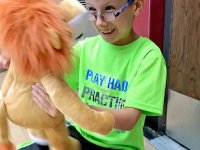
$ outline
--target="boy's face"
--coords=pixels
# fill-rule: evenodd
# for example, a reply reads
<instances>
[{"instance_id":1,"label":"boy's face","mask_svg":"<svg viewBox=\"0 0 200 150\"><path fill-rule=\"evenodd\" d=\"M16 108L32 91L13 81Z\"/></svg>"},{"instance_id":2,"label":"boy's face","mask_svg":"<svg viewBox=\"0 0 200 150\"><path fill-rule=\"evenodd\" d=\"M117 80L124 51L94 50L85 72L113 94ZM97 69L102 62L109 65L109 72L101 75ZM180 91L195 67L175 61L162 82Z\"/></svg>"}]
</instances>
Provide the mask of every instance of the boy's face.
<instances>
[{"instance_id":1,"label":"boy's face","mask_svg":"<svg viewBox=\"0 0 200 150\"><path fill-rule=\"evenodd\" d=\"M101 16L97 16L107 12L112 12L116 13L127 1L128 0L86 0L87 6L88 11L97 15L96 21L92 21L92 22L104 39L108 42L117 45L124 45L134 41L136 35L135 34L133 30L133 25L134 17L137 13L137 6L141 6L142 8L142 2L141 5L137 5L135 2L131 4L118 16L113 20L111 21L105 21ZM141 0L135 0L138 1L143 1Z\"/></svg>"}]
</instances>

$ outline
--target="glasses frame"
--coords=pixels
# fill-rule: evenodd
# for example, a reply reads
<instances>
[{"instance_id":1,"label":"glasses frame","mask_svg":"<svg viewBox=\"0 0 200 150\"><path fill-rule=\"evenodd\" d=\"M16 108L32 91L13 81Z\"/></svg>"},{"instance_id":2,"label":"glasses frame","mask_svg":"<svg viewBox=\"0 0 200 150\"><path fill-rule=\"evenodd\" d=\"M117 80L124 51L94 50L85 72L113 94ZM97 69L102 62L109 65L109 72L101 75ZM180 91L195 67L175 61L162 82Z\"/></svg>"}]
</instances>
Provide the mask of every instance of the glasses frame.
<instances>
[{"instance_id":1,"label":"glasses frame","mask_svg":"<svg viewBox=\"0 0 200 150\"><path fill-rule=\"evenodd\" d=\"M128 0L119 10L118 9L116 13L112 12L105 12L101 14L99 14L99 15L88 12L88 15L93 15L95 18L94 22L95 21L96 21L98 16L101 16L99 17L103 18L103 14L106 13L112 13L113 14L115 18L113 20L107 21L105 22L110 22L116 19L116 17L117 17L131 4L136 0ZM104 18L103 20L105 21Z\"/></svg>"},{"instance_id":2,"label":"glasses frame","mask_svg":"<svg viewBox=\"0 0 200 150\"><path fill-rule=\"evenodd\" d=\"M115 16L115 18L121 14L127 7L135 1L136 0L128 0L128 2L123 5L116 13L116 15L113 11L113 13Z\"/></svg>"}]
</instances>

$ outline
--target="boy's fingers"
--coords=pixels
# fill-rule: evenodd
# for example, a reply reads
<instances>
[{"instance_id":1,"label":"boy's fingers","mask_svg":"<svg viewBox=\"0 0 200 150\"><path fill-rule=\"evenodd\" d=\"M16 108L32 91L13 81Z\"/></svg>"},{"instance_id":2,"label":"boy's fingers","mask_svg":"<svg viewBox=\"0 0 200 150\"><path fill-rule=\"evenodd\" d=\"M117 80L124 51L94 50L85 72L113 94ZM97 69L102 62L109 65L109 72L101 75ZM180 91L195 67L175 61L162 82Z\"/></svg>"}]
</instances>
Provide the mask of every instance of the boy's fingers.
<instances>
[{"instance_id":1,"label":"boy's fingers","mask_svg":"<svg viewBox=\"0 0 200 150\"><path fill-rule=\"evenodd\" d=\"M51 104L49 103L51 102L49 97L47 93L43 92L43 90L41 90L41 89L37 87L33 87L33 91L32 92L34 97L39 101L40 101L40 103L44 105L43 107Z\"/></svg>"},{"instance_id":2,"label":"boy's fingers","mask_svg":"<svg viewBox=\"0 0 200 150\"><path fill-rule=\"evenodd\" d=\"M50 102L50 98L48 94L46 92L44 88L41 84L37 83L35 83L37 84L32 86L33 90L34 92L35 90L35 94L39 94L44 100Z\"/></svg>"},{"instance_id":3,"label":"boy's fingers","mask_svg":"<svg viewBox=\"0 0 200 150\"><path fill-rule=\"evenodd\" d=\"M41 83L36 83L35 85L39 88L45 92L46 92L45 88L44 87Z\"/></svg>"},{"instance_id":4,"label":"boy's fingers","mask_svg":"<svg viewBox=\"0 0 200 150\"><path fill-rule=\"evenodd\" d=\"M39 85L35 85L31 86L33 87L32 93L33 93L34 100L39 106L40 107L51 116L54 117L56 117L62 115L62 114L54 105L51 101L51 100L48 94L46 92L45 93L41 87L44 87L40 84L41 85L37 84Z\"/></svg>"},{"instance_id":5,"label":"boy's fingers","mask_svg":"<svg viewBox=\"0 0 200 150\"><path fill-rule=\"evenodd\" d=\"M33 92L33 96L34 100L37 104L38 106L42 108L45 112L50 113L51 107L51 105L47 102L49 101L44 100L42 96L41 98L41 95L34 91Z\"/></svg>"}]
</instances>

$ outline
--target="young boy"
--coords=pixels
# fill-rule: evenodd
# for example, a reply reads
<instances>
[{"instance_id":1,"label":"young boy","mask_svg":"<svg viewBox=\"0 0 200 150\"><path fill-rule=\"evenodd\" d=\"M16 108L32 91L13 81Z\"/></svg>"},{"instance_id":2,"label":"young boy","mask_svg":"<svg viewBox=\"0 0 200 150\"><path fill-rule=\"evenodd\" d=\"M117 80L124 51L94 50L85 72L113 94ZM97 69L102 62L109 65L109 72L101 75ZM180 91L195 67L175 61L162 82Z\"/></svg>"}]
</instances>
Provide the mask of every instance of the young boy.
<instances>
[{"instance_id":1,"label":"young boy","mask_svg":"<svg viewBox=\"0 0 200 150\"><path fill-rule=\"evenodd\" d=\"M166 68L164 59L158 47L148 39L137 35L133 30L133 24L135 16L139 14L143 7L143 0L86 0L86 2L89 18L99 32L98 36L85 39L74 46L74 57L73 61L74 67L72 72L65 76L66 82L75 90L77 90L81 100L83 101L93 109L99 111L106 110L112 113L115 117L115 128L106 136L100 135L86 130L75 124L69 126L71 135L79 140L82 146L82 150L103 150L109 149L132 150L144 150L143 137L143 128L146 115L161 115L163 110L164 95L166 79ZM51 104L50 99L41 85L39 83L33 86L33 93L36 103L51 115L54 116L59 115L60 112ZM92 120L89 120L92 124Z\"/></svg>"}]
</instances>

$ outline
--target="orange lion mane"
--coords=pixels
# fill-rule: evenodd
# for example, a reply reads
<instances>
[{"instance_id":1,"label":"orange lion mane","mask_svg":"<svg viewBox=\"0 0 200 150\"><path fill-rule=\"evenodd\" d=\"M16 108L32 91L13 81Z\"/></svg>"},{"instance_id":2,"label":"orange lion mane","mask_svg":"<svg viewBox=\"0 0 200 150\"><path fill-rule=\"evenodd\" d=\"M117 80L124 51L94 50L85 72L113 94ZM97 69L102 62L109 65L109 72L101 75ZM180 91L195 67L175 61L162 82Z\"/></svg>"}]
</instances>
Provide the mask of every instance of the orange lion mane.
<instances>
[{"instance_id":1,"label":"orange lion mane","mask_svg":"<svg viewBox=\"0 0 200 150\"><path fill-rule=\"evenodd\" d=\"M38 78L43 74L47 72L51 72L57 75L63 75L70 66L70 50L72 46L72 34L70 29L67 25L63 20L58 5L54 1L48 0L5 0L0 2L0 45L2 53L6 56L10 58L17 72L26 77L34 77ZM57 49L52 46L51 40L47 30L48 27L57 33L60 39L61 43L61 49Z\"/></svg>"}]
</instances>

